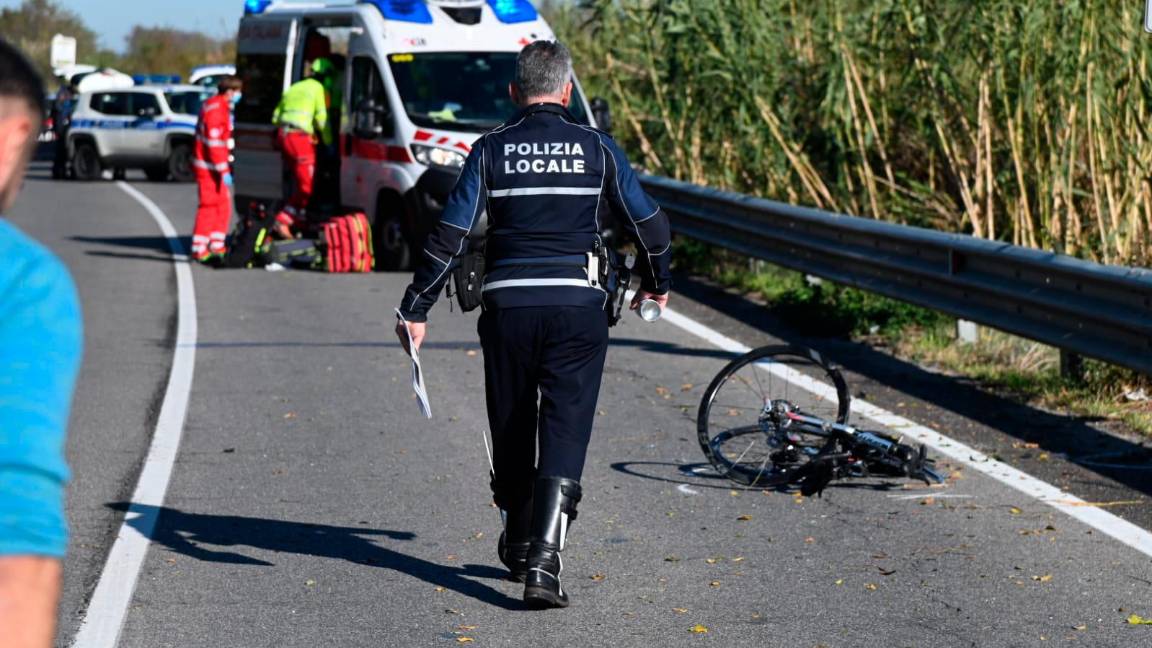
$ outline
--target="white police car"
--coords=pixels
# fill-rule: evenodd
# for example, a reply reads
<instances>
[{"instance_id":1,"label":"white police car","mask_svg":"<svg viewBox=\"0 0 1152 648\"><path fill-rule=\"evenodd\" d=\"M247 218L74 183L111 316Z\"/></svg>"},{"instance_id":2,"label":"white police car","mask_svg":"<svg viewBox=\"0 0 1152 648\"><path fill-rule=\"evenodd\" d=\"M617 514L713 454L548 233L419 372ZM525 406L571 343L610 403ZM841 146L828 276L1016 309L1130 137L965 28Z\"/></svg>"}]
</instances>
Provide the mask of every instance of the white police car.
<instances>
[{"instance_id":1,"label":"white police car","mask_svg":"<svg viewBox=\"0 0 1152 648\"><path fill-rule=\"evenodd\" d=\"M68 135L68 143L74 177L81 180L100 180L105 169L111 169L118 176L127 168L141 168L150 180L161 181L168 179L184 182L195 179L192 168L193 146L197 118L201 105L213 93L202 86L179 85L175 86L141 86L82 93L77 101Z\"/></svg>"}]
</instances>

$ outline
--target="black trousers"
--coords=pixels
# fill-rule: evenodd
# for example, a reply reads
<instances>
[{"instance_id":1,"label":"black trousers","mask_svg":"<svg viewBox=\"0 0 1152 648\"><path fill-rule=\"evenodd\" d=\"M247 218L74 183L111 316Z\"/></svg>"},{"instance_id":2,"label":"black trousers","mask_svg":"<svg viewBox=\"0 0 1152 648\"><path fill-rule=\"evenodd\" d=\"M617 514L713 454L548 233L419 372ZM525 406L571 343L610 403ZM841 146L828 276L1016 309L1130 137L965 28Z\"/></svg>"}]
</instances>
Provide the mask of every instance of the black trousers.
<instances>
[{"instance_id":1,"label":"black trousers","mask_svg":"<svg viewBox=\"0 0 1152 648\"><path fill-rule=\"evenodd\" d=\"M552 306L485 310L479 319L478 330L484 355L487 408L492 437L494 470L493 491L497 505L508 510L520 505L531 494L534 477L561 477L580 480L595 414L608 340L608 330L605 312L597 308Z\"/></svg>"}]
</instances>

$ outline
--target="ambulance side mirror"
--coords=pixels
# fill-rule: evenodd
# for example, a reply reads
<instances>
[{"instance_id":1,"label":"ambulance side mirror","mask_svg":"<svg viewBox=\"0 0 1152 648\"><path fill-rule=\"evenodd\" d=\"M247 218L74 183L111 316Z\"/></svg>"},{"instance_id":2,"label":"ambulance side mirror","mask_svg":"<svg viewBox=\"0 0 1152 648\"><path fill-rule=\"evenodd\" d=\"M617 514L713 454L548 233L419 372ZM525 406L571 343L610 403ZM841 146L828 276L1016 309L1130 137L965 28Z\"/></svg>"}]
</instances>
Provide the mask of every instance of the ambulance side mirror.
<instances>
[{"instance_id":1,"label":"ambulance side mirror","mask_svg":"<svg viewBox=\"0 0 1152 648\"><path fill-rule=\"evenodd\" d=\"M357 138L366 139L374 139L391 136L393 129L392 121L387 110L370 99L366 99L358 105L355 112L353 133Z\"/></svg>"},{"instance_id":2,"label":"ambulance side mirror","mask_svg":"<svg viewBox=\"0 0 1152 648\"><path fill-rule=\"evenodd\" d=\"M611 119L611 110L607 100L600 97L593 97L590 102L591 111L597 127L601 130L607 132L611 132L612 128Z\"/></svg>"}]
</instances>

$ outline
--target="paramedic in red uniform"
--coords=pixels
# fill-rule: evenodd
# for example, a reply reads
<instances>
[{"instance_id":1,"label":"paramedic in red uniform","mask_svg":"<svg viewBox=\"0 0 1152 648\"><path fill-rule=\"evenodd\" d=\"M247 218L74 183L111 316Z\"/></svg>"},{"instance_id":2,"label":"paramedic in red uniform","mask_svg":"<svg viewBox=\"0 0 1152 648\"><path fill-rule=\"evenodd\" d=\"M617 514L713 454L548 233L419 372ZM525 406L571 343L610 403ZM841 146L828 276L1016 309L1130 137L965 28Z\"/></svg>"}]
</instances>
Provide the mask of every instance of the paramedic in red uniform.
<instances>
[{"instance_id":1,"label":"paramedic in red uniform","mask_svg":"<svg viewBox=\"0 0 1152 648\"><path fill-rule=\"evenodd\" d=\"M242 83L237 76L226 76L218 83L218 95L204 102L197 125L195 149L194 169L199 189L199 207L196 217L192 241L192 255L195 260L203 262L225 255L225 241L231 214L231 190L233 182L229 160L229 143L232 137L232 109L240 99Z\"/></svg>"}]
</instances>

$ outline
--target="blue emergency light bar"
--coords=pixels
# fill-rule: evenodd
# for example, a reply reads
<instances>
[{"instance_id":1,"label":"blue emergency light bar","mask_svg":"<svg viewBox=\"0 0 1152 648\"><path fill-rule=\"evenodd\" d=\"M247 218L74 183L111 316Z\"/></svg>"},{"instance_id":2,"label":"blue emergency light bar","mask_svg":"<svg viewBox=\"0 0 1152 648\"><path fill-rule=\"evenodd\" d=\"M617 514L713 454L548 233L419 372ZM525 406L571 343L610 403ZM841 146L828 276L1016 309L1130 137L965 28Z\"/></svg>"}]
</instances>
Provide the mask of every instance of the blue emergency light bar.
<instances>
[{"instance_id":1,"label":"blue emergency light bar","mask_svg":"<svg viewBox=\"0 0 1152 648\"><path fill-rule=\"evenodd\" d=\"M384 19L423 24L433 24L433 19L424 0L364 0L366 4L374 5L381 11Z\"/></svg>"},{"instance_id":2,"label":"blue emergency light bar","mask_svg":"<svg viewBox=\"0 0 1152 648\"><path fill-rule=\"evenodd\" d=\"M267 8L271 4L272 0L245 0L244 13L246 15L263 13Z\"/></svg>"},{"instance_id":3,"label":"blue emergency light bar","mask_svg":"<svg viewBox=\"0 0 1152 648\"><path fill-rule=\"evenodd\" d=\"M508 24L533 21L538 18L538 14L535 8L529 0L486 0L489 6L500 21Z\"/></svg>"},{"instance_id":4,"label":"blue emergency light bar","mask_svg":"<svg viewBox=\"0 0 1152 648\"><path fill-rule=\"evenodd\" d=\"M433 19L425 0L362 0L363 3L376 6L385 19L422 24L432 24ZM529 0L485 0L499 21L508 24L535 21L538 17L538 12ZM273 0L245 0L245 15L264 13Z\"/></svg>"}]
</instances>

